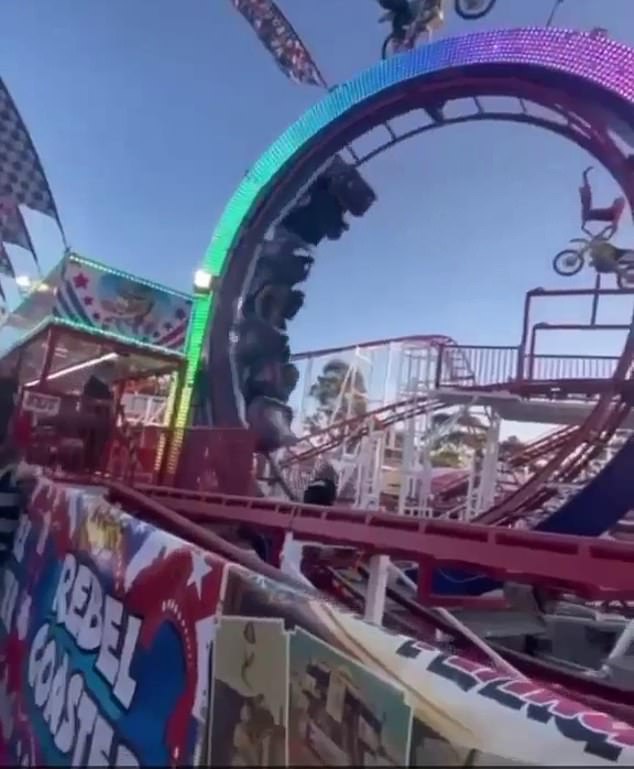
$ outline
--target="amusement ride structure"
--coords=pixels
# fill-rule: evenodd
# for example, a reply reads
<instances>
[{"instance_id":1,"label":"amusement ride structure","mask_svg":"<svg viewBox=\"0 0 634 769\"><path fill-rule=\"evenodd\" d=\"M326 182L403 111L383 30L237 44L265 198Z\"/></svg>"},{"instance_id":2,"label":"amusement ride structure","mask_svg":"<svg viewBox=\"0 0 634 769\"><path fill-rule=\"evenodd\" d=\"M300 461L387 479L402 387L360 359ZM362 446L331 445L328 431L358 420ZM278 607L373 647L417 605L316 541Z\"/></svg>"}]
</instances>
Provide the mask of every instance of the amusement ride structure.
<instances>
[{"instance_id":1,"label":"amusement ride structure","mask_svg":"<svg viewBox=\"0 0 634 769\"><path fill-rule=\"evenodd\" d=\"M634 208L634 50L602 34L538 27L481 32L414 47L337 86L287 130L249 170L219 220L190 298L126 274L128 289L123 305L88 290L110 272L103 266L70 253L8 319L25 333L3 359L20 375L22 408L58 426L32 441L30 458L71 482L98 482L113 500L132 505L147 520L281 582L308 582L374 621L417 637L484 654L618 717L634 722L630 610L634 595L634 524L628 517L634 506L632 365L634 361L633 302L620 322L600 323L599 304L634 296L633 254L610 243L625 210ZM588 236L577 249L556 255L554 266L561 275L574 274L587 260L597 273L588 289L536 288L526 293L521 339L509 346L467 346L440 334L361 342L351 346L300 353L290 351L287 326L302 307L304 285L323 239L337 240L371 209L377 194L362 177L363 165L405 139L458 123L504 121L542 128L577 144L609 172L624 195L607 208L595 208L587 172L580 191L583 227ZM106 461L91 469L82 464L80 435L65 435L59 415L70 414L89 372L118 384L119 424ZM548 332L621 332L624 346L619 356L542 354L539 343ZM326 461L338 472L338 502L328 509L300 503L302 491ZM587 302L587 317L578 324L536 322L535 305L569 298ZM501 441L503 421L543 423L546 433L529 443ZM263 534L269 546L267 564L232 543L236 529ZM361 156L355 149L355 139L383 125L386 140ZM458 432L463 444L452 467L438 468L437 455ZM139 380L159 376L170 380L170 392L143 394ZM399 135L389 121L405 113L421 115L419 126ZM600 641L572 641L571 628L594 628ZM84 313L97 297L111 315ZM505 107L488 108L491 97L505 97Z\"/></svg>"}]
</instances>

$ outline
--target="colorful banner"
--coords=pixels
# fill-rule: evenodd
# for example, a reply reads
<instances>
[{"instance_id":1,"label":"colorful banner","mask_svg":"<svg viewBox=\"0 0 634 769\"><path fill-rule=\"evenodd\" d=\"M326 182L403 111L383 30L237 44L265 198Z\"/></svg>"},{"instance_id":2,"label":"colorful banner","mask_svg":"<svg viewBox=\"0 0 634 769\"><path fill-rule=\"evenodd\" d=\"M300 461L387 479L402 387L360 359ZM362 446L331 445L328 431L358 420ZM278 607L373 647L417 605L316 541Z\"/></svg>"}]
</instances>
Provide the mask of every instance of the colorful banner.
<instances>
[{"instance_id":1,"label":"colorful banner","mask_svg":"<svg viewBox=\"0 0 634 769\"><path fill-rule=\"evenodd\" d=\"M10 198L19 204L53 217L59 222L59 216L42 166L28 131L4 82L0 78L0 156L2 160L0 167L0 194Z\"/></svg>"},{"instance_id":2,"label":"colorful banner","mask_svg":"<svg viewBox=\"0 0 634 769\"><path fill-rule=\"evenodd\" d=\"M525 765L630 766L634 764L634 728L574 702L529 680L510 677L481 663L368 623L325 599L310 587L294 589L225 562L108 505L95 490L73 490L40 480L27 514L20 521L12 556L0 573L0 765L147 766L458 766Z\"/></svg>"},{"instance_id":3,"label":"colorful banner","mask_svg":"<svg viewBox=\"0 0 634 769\"><path fill-rule=\"evenodd\" d=\"M12 556L2 572L0 611L0 765L147 766L193 765L200 753L208 709L211 649L215 631L215 615L222 585L223 562L174 537L146 525L104 502L97 494L67 489L41 480L27 514L21 519Z\"/></svg>"},{"instance_id":4,"label":"colorful banner","mask_svg":"<svg viewBox=\"0 0 634 769\"><path fill-rule=\"evenodd\" d=\"M57 292L54 316L95 329L120 335L137 342L163 347L173 351L183 351L192 305L192 299L135 280L129 277L102 269L98 265L74 260L71 256L66 262Z\"/></svg>"},{"instance_id":5,"label":"colorful banner","mask_svg":"<svg viewBox=\"0 0 634 769\"><path fill-rule=\"evenodd\" d=\"M303 84L326 86L315 62L306 46L276 3L272 0L232 0L234 6L249 23L260 41L273 57L281 71L290 79Z\"/></svg>"},{"instance_id":6,"label":"colorful banner","mask_svg":"<svg viewBox=\"0 0 634 769\"><path fill-rule=\"evenodd\" d=\"M337 765L424 766L544 765L627 766L634 764L634 728L572 701L531 681L514 678L480 663L371 624L318 596L315 591L289 588L232 565L227 570L220 629L228 620L244 631L233 634L233 655L242 661L241 672L264 664L274 646L278 655L288 654L288 687L286 735L289 765L333 766ZM232 693L214 684L213 715L223 712L225 699L239 695L266 701L273 687L280 702L280 675L252 677L250 686L224 673L226 664L217 649L213 667L216 681L222 676ZM258 741L252 729L250 744L235 737L238 721L226 728L235 736L225 744L213 724L211 760L236 765L248 757L248 765L258 766ZM260 623L277 624L278 638L287 637L271 646L260 629ZM242 722L251 719L244 709Z\"/></svg>"}]
</instances>

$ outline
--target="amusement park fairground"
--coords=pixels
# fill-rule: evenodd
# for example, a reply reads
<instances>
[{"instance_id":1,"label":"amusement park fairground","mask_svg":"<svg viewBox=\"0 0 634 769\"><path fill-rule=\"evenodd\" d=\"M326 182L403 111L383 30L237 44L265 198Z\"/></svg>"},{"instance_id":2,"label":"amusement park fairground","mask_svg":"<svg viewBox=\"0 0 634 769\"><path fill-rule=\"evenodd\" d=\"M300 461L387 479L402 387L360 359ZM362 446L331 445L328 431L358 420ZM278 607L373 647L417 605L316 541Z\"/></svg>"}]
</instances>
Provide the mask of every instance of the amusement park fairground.
<instances>
[{"instance_id":1,"label":"amusement park fairground","mask_svg":"<svg viewBox=\"0 0 634 769\"><path fill-rule=\"evenodd\" d=\"M2 10L8 45L0 61L0 766L236 766L634 766L634 46L633 0L354 0L320 0L324 8L281 0L219 0L175 10L160 2L142 17L133 6L41 9L39 20L19 2ZM322 315L337 318L338 295L354 289L355 238L379 218L382 225L363 240L363 273L379 273L385 289L398 282L389 272L407 241L428 253L452 241L474 249L478 236L454 210L446 241L431 242L430 229L411 238L387 213L388 186L414 166L412 146L459 147L461 179L445 174L444 185L465 186L479 122L502 135L539 135L540 150L513 219L488 234L487 249L497 265L489 321L449 298L433 296L433 267L450 272L452 255L430 258L420 268L414 334L394 294L354 300L349 326L367 332L347 345L328 323L306 323L322 285ZM313 36L322 56L350 65L372 52L373 63L344 82L327 82L309 46ZM173 251L189 219L215 223L207 252ZM442 217L431 182L421 174L415 196L420 217ZM506 253L511 241L522 255L528 248L514 229L523 221L551 251L525 258ZM142 258L88 258L116 244L130 234ZM262 107L296 118L273 142ZM500 211L508 210L505 170L486 178ZM211 186L221 190L222 212L204 198ZM476 150L492 158L503 150L493 142ZM573 192L565 201L559 191L573 172ZM165 216L152 210L153 195L165 200ZM224 63L208 86L201 72ZM234 137L226 115L243 115ZM558 222L527 220L540 209ZM250 148L246 173L237 144ZM238 186L223 188L225 167Z\"/></svg>"}]
</instances>

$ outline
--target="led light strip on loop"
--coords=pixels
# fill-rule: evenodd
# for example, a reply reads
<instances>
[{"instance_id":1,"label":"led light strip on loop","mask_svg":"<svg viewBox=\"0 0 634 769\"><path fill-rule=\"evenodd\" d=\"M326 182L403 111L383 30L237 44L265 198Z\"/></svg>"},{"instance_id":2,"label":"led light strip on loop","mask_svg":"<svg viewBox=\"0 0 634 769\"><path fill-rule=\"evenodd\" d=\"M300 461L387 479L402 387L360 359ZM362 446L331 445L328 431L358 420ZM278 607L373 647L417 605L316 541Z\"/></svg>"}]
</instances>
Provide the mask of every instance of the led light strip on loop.
<instances>
[{"instance_id":1,"label":"led light strip on loop","mask_svg":"<svg viewBox=\"0 0 634 769\"><path fill-rule=\"evenodd\" d=\"M543 75L551 71L578 78L582 85L591 86L608 100L607 108L631 108L634 101L634 49L610 39L569 30L536 27L532 28L491 31L437 41L383 61L350 81L335 88L284 132L251 168L228 203L215 230L201 268L214 275L222 275L247 219L278 174L291 164L295 156L309 148L322 130L339 121L342 125L358 106L397 86L441 72L458 69L496 67L499 73L500 65L523 67L525 79L530 76L530 68ZM184 427L187 422L194 380L203 352L204 341L214 314L214 298L212 294L196 297L186 354L188 360L182 398L178 411L176 427Z\"/></svg>"}]
</instances>

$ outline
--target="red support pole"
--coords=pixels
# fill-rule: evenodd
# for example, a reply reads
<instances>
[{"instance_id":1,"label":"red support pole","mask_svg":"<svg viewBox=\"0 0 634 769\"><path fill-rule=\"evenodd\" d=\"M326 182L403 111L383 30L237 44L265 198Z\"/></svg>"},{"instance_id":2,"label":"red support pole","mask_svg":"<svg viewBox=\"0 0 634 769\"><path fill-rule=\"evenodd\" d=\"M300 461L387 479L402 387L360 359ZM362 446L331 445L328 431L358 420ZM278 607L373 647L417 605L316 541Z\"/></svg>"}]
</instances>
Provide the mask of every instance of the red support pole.
<instances>
[{"instance_id":1,"label":"red support pole","mask_svg":"<svg viewBox=\"0 0 634 769\"><path fill-rule=\"evenodd\" d=\"M421 559L419 562L417 578L417 599L420 604L425 605L429 605L432 596L433 570L434 561L430 559Z\"/></svg>"}]
</instances>

